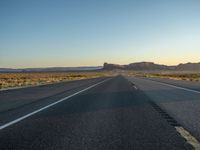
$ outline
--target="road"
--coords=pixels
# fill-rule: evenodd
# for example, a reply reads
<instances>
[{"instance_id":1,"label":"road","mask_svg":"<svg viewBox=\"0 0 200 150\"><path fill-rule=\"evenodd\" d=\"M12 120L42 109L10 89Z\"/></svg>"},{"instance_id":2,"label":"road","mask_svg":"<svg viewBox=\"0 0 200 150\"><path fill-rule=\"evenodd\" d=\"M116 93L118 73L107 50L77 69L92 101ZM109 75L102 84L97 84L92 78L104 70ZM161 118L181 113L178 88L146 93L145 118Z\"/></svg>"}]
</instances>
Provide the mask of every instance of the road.
<instances>
[{"instance_id":1,"label":"road","mask_svg":"<svg viewBox=\"0 0 200 150\"><path fill-rule=\"evenodd\" d=\"M79 150L77 149L86 150L127 150L131 149L144 150L180 150L193 149L191 145L187 143L185 139L175 130L174 125L167 120L153 107L152 102L153 102L143 91L136 88L135 85L123 77L121 75L113 78L107 78L95 79L88 81L80 81L69 83L75 86L74 88L70 88L69 84L62 85L61 91L46 96L33 99L29 102L21 104L17 103L17 107L6 105L6 108L11 107L8 111L5 111L5 107L2 108L1 117L1 126L10 122L15 119L45 107L45 106L50 106L4 128L0 129L0 149L4 150L8 149L31 150ZM0 98L5 97L9 95L8 100L12 103L12 95L23 94L23 90L28 91L26 97L36 89L22 89L10 91L7 93L2 92ZM54 85L55 87L48 88L50 86L40 87L40 91L45 87L44 93L51 93L61 85ZM79 82L83 83L81 87L79 87ZM64 99L58 103L55 103L61 99ZM128 79L133 82L134 79ZM6 99L0 99L1 102ZM65 91L65 86L67 90ZM73 94L73 96L68 97Z\"/></svg>"},{"instance_id":2,"label":"road","mask_svg":"<svg viewBox=\"0 0 200 150\"><path fill-rule=\"evenodd\" d=\"M89 79L73 81L59 83L57 84L44 85L40 86L21 89L16 90L0 91L0 125L13 120L19 117L45 106L51 103L58 101L58 99L60 99L90 86L105 79L106 78L96 78L94 79Z\"/></svg>"},{"instance_id":3,"label":"road","mask_svg":"<svg viewBox=\"0 0 200 150\"><path fill-rule=\"evenodd\" d=\"M177 80L164 79L154 78L148 78L130 77L126 77L132 82L139 88L150 98L154 101L174 118L185 128L189 131L199 140L200 140L200 83L196 82L185 81Z\"/></svg>"}]
</instances>

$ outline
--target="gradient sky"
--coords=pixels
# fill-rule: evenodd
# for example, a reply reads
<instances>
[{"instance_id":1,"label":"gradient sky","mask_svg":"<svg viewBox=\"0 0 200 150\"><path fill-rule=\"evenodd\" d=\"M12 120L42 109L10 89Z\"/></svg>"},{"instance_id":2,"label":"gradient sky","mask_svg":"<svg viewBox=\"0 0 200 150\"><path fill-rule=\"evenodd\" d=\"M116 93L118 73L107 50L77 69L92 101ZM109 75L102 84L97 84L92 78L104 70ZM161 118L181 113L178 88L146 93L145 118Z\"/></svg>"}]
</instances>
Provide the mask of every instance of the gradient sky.
<instances>
[{"instance_id":1,"label":"gradient sky","mask_svg":"<svg viewBox=\"0 0 200 150\"><path fill-rule=\"evenodd\" d=\"M200 62L200 0L107 0L16 0L0 0L0 67L10 67L14 68L27 67L41 67L64 66L96 66L101 65L105 62L124 64L141 61L152 61L156 63L172 65L188 62Z\"/></svg>"}]
</instances>

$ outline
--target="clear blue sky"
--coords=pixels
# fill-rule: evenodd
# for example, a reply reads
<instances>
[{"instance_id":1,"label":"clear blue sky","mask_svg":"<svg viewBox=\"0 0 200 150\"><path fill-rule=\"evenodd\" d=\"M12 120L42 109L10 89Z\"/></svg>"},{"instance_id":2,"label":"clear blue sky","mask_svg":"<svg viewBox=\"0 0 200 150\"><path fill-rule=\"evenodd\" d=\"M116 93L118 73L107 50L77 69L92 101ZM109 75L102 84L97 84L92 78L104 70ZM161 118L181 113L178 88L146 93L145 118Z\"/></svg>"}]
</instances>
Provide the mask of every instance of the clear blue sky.
<instances>
[{"instance_id":1,"label":"clear blue sky","mask_svg":"<svg viewBox=\"0 0 200 150\"><path fill-rule=\"evenodd\" d=\"M196 62L200 61L200 0L120 0L30 0L0 0L0 67L11 67L15 68L26 67L74 66L92 66L101 65L106 62L123 64L140 61L153 61L157 63L173 65L178 63L191 62Z\"/></svg>"}]
</instances>

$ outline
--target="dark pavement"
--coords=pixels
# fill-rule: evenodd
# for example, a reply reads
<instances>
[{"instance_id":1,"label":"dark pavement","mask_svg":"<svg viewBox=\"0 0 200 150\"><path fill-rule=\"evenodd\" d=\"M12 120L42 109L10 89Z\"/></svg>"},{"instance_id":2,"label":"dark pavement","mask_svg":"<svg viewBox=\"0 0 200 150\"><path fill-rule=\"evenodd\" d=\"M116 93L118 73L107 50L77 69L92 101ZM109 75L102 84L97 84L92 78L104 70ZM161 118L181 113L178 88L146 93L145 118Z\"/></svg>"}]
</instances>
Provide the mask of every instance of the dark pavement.
<instances>
[{"instance_id":1,"label":"dark pavement","mask_svg":"<svg viewBox=\"0 0 200 150\"><path fill-rule=\"evenodd\" d=\"M101 84L91 89L71 98L43 111L38 113L33 116L0 131L0 149L3 150L9 149L11 150L15 149L20 150L52 150L127 150L131 149L138 150L180 150L193 149L176 131L175 128L168 123L149 103L149 99L140 90L136 90L131 83L121 76L118 76Z\"/></svg>"},{"instance_id":2,"label":"dark pavement","mask_svg":"<svg viewBox=\"0 0 200 150\"><path fill-rule=\"evenodd\" d=\"M156 78L154 79L150 78L130 77L126 77L132 82L150 98L150 99L156 103L169 114L174 118L188 131L197 139L200 141L200 89L200 84L199 82L181 81L166 79L160 79ZM195 90L195 92L189 90ZM174 87L174 85L179 87ZM182 89L182 88L186 88L187 89Z\"/></svg>"},{"instance_id":3,"label":"dark pavement","mask_svg":"<svg viewBox=\"0 0 200 150\"><path fill-rule=\"evenodd\" d=\"M14 90L0 91L0 125L4 124L15 119L25 115L54 102L55 102L62 98L70 95L76 92L86 88L98 82L100 82L108 78L104 77L100 78L86 79L80 80L63 82L54 84L45 85L39 86L20 89Z\"/></svg>"}]
</instances>

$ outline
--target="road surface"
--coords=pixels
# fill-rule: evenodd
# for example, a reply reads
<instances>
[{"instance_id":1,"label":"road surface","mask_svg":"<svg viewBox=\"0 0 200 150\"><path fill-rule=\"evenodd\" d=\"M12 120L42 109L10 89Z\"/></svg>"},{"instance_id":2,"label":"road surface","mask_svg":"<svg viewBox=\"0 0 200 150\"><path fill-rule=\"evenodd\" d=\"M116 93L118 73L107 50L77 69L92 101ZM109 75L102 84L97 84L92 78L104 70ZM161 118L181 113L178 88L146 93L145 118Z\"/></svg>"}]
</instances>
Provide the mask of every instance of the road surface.
<instances>
[{"instance_id":1,"label":"road surface","mask_svg":"<svg viewBox=\"0 0 200 150\"><path fill-rule=\"evenodd\" d=\"M128 77L127 78L132 82L150 98L166 111L174 118L185 128L189 131L200 141L200 83L196 82L185 81L177 80L164 79L154 78L129 77Z\"/></svg>"},{"instance_id":2,"label":"road surface","mask_svg":"<svg viewBox=\"0 0 200 150\"><path fill-rule=\"evenodd\" d=\"M17 107L7 105L2 108L1 117L1 127L6 124L10 125L3 127L0 131L0 149L4 150L8 149L27 150L27 149L34 150L100 150L128 150L132 149L143 150L188 150L193 149L191 145L187 143L185 139L175 130L174 125L167 120L153 107L152 103L153 101L134 85L122 76L118 76L113 78L107 78L95 79L84 82L80 88L79 86L79 82L74 83L74 88L65 84L60 87L61 91L40 98L43 92L39 94L39 98L33 99L29 102L21 104L17 103ZM0 101L5 101L2 97L10 96L8 100L12 102L12 95L23 94L23 90L31 92L35 90L34 88L32 89L22 89L10 91L6 94L2 91ZM40 87L40 91L45 87L44 93L50 93L54 91L58 85L54 85L55 87L48 88L48 86ZM27 114L31 114L31 112L36 112L29 116L10 124L9 123ZM5 107L11 107L12 108L5 112ZM26 98L31 93L24 93ZM59 104L55 102L59 100ZM64 87L66 87L66 92ZM50 106L46 108L45 106Z\"/></svg>"}]
</instances>

